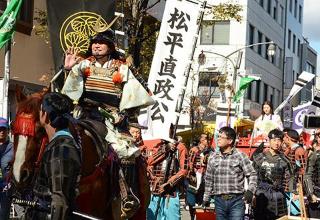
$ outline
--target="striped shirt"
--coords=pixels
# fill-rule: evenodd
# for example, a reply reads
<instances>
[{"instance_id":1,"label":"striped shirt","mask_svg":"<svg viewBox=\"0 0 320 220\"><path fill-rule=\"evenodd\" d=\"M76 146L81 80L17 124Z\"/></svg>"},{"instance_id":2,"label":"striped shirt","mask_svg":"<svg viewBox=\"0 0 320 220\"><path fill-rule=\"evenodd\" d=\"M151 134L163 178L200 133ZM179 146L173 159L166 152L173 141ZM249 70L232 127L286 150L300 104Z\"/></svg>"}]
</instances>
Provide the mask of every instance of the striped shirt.
<instances>
[{"instance_id":1,"label":"striped shirt","mask_svg":"<svg viewBox=\"0 0 320 220\"><path fill-rule=\"evenodd\" d=\"M205 178L205 186L204 201L209 201L211 195L235 194L244 193L244 185L245 177L247 177L249 182L248 186L248 190L254 193L256 189L257 185L257 174L251 162L245 153L241 152L235 148L228 154L223 154L220 152L215 152L210 155L207 167Z\"/></svg>"}]
</instances>

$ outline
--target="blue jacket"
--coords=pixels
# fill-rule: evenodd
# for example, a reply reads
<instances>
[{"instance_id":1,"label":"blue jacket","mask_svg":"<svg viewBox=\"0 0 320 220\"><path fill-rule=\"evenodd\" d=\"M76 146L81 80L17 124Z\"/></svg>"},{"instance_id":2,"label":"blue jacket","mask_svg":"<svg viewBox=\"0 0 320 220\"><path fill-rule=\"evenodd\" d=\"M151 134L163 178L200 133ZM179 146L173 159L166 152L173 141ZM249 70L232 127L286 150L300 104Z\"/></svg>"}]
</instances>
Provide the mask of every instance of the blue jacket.
<instances>
[{"instance_id":1,"label":"blue jacket","mask_svg":"<svg viewBox=\"0 0 320 220\"><path fill-rule=\"evenodd\" d=\"M0 189L2 189L7 184L6 180L10 170L9 163L12 161L13 157L13 142L12 144L9 140L3 144L0 145L0 162L1 174L2 174L0 178Z\"/></svg>"}]
</instances>

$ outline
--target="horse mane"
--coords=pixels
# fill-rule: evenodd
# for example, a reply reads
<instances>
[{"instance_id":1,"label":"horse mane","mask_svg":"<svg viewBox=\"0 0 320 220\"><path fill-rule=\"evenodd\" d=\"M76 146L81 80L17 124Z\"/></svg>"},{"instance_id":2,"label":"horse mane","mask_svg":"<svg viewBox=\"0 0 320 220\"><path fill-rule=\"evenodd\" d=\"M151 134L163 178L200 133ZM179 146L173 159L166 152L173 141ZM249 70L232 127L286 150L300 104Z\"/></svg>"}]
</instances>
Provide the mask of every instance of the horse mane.
<instances>
[{"instance_id":1,"label":"horse mane","mask_svg":"<svg viewBox=\"0 0 320 220\"><path fill-rule=\"evenodd\" d=\"M17 111L16 113L17 115L22 114L32 114L36 121L37 120L39 119L39 112L42 100L45 93L46 92L42 91L40 92L35 93L26 96L26 99L22 100L21 101L17 103Z\"/></svg>"}]
</instances>

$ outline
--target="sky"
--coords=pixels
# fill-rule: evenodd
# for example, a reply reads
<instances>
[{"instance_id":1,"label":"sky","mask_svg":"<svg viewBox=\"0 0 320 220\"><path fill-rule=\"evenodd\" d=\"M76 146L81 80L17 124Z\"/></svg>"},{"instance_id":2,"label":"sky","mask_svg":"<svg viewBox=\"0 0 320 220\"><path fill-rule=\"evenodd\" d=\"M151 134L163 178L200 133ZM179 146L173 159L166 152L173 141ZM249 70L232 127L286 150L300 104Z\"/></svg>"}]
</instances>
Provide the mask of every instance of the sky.
<instances>
[{"instance_id":1,"label":"sky","mask_svg":"<svg viewBox=\"0 0 320 220\"><path fill-rule=\"evenodd\" d=\"M320 75L320 22L319 24L320 18L320 1L318 0L304 0L303 25L303 34L305 38L307 38L312 48L316 50L318 54L317 71L317 75Z\"/></svg>"}]
</instances>

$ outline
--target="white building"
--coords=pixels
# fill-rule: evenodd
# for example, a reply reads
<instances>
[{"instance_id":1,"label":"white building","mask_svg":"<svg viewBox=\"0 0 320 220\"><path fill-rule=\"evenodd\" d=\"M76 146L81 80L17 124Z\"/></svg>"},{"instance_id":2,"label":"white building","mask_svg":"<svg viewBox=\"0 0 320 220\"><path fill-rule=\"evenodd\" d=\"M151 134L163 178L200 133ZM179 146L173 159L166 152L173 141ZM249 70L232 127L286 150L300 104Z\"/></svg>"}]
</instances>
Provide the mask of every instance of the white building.
<instances>
[{"instance_id":1,"label":"white building","mask_svg":"<svg viewBox=\"0 0 320 220\"><path fill-rule=\"evenodd\" d=\"M234 2L243 6L242 21L238 22L234 20L228 21L217 21L213 24L203 25L200 35L199 43L196 49L195 55L200 54L202 50L214 52L214 54L205 52L206 58L206 63L200 67L200 86L199 95L208 89L203 85L209 82L209 80L201 80L207 74L224 74L226 70L230 76L234 72L238 74L237 84L239 83L240 75L248 74L261 76L261 81L254 82L251 87L247 90L247 94L239 106L240 114L246 115L253 119L260 115L261 109L261 104L266 100L271 101L275 107L282 101L283 79L283 59L285 43L285 0L239 0ZM275 57L268 56L268 44L244 48L248 45L267 42L273 41L277 46ZM238 52L228 57L234 62L235 66L240 65L234 70L230 61L226 66L226 59L222 56L226 56L239 49L243 53L241 58ZM227 1L210 0L208 4L214 4ZM208 15L204 19L204 23L213 18ZM218 92L213 95L214 98L218 98ZM214 103L219 102L219 99L215 99ZM210 103L214 106L217 105Z\"/></svg>"}]
</instances>

